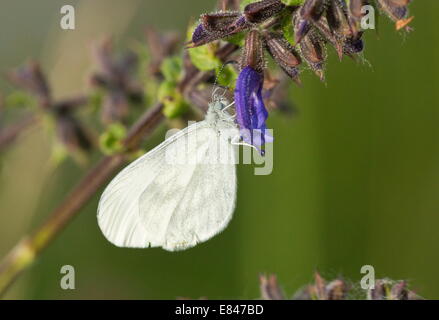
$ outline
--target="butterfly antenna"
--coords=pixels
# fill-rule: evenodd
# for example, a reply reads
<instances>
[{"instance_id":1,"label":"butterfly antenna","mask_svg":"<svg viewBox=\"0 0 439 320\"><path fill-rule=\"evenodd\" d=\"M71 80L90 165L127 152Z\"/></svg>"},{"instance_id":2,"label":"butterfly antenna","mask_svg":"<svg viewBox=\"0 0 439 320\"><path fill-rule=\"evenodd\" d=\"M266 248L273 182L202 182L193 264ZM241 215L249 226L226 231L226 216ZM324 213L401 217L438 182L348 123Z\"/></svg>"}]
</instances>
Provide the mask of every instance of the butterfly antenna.
<instances>
[{"instance_id":1,"label":"butterfly antenna","mask_svg":"<svg viewBox=\"0 0 439 320\"><path fill-rule=\"evenodd\" d=\"M243 142L241 136L237 135L232 138L231 143L233 145L240 146L238 145L246 146L252 148L257 151L259 151L259 149L255 146L244 141Z\"/></svg>"},{"instance_id":2,"label":"butterfly antenna","mask_svg":"<svg viewBox=\"0 0 439 320\"><path fill-rule=\"evenodd\" d=\"M225 111L231 107L235 104L235 101L232 102L223 108L222 111Z\"/></svg>"}]
</instances>

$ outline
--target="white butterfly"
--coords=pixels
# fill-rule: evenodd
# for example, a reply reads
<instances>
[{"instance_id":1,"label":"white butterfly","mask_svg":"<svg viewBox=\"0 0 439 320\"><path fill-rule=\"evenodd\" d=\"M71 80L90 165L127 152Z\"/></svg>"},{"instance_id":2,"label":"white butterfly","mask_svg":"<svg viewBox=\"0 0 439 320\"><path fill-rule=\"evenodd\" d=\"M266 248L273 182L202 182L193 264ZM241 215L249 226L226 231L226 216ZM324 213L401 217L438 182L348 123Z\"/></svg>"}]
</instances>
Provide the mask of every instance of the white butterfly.
<instances>
[{"instance_id":1,"label":"white butterfly","mask_svg":"<svg viewBox=\"0 0 439 320\"><path fill-rule=\"evenodd\" d=\"M225 102L217 100L210 105L204 121L195 123L169 138L152 150L129 165L116 176L107 187L101 197L98 208L98 223L105 237L116 246L137 248L160 247L170 251L183 250L194 246L198 243L206 241L223 230L230 222L235 206L236 194L235 149L232 139L240 135L232 116L225 112Z\"/></svg>"}]
</instances>

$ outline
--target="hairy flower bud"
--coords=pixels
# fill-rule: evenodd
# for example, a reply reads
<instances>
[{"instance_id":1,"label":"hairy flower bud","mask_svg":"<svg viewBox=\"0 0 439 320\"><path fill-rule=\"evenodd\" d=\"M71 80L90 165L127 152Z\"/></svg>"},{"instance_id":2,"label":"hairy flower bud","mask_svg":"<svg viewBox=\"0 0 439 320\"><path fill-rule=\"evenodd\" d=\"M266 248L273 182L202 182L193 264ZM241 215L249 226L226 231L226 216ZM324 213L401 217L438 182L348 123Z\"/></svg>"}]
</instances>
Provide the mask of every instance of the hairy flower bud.
<instances>
[{"instance_id":1,"label":"hairy flower bud","mask_svg":"<svg viewBox=\"0 0 439 320\"><path fill-rule=\"evenodd\" d=\"M247 28L248 24L244 16L235 13L221 12L220 13L206 14L201 16L201 22L195 29L192 36L192 41L187 44L187 48L192 48L200 46L216 40L218 40L237 33Z\"/></svg>"},{"instance_id":2,"label":"hairy flower bud","mask_svg":"<svg viewBox=\"0 0 439 320\"><path fill-rule=\"evenodd\" d=\"M286 299L280 288L278 284L277 279L275 275L266 276L261 274L260 279L260 290L262 299L267 300L282 300Z\"/></svg>"},{"instance_id":3,"label":"hairy flower bud","mask_svg":"<svg viewBox=\"0 0 439 320\"><path fill-rule=\"evenodd\" d=\"M405 27L412 21L413 17L407 19L408 13L408 5L412 0L377 0L381 8L391 19L397 23L397 30L401 29Z\"/></svg>"},{"instance_id":4,"label":"hairy flower bud","mask_svg":"<svg viewBox=\"0 0 439 320\"><path fill-rule=\"evenodd\" d=\"M368 1L366 0L350 0L349 5L349 10L351 15L357 19L361 19L363 17L362 8L363 6L368 4Z\"/></svg>"},{"instance_id":5,"label":"hairy flower bud","mask_svg":"<svg viewBox=\"0 0 439 320\"><path fill-rule=\"evenodd\" d=\"M26 65L11 72L8 75L9 80L14 83L14 84L23 88L35 95L38 99L39 104L42 108L46 109L50 107L52 102L51 93L50 89L45 76L42 72L38 63L31 62Z\"/></svg>"},{"instance_id":6,"label":"hairy flower bud","mask_svg":"<svg viewBox=\"0 0 439 320\"><path fill-rule=\"evenodd\" d=\"M69 114L64 114L57 117L56 120L57 125L56 130L57 136L70 152L74 152L79 150L90 151L92 144L90 138L81 124L76 118Z\"/></svg>"},{"instance_id":7,"label":"hairy flower bud","mask_svg":"<svg viewBox=\"0 0 439 320\"><path fill-rule=\"evenodd\" d=\"M378 0L379 3L382 9L388 14L391 19L397 20L405 18L408 12L408 10L407 5L412 1L408 0Z\"/></svg>"},{"instance_id":8,"label":"hairy flower bud","mask_svg":"<svg viewBox=\"0 0 439 320\"><path fill-rule=\"evenodd\" d=\"M326 17L329 27L333 33L335 33L343 37L348 37L352 36L352 30L350 25L348 19L344 6L344 4L338 1L330 1L326 13Z\"/></svg>"},{"instance_id":9,"label":"hairy flower bud","mask_svg":"<svg viewBox=\"0 0 439 320\"><path fill-rule=\"evenodd\" d=\"M328 4L326 12L326 18L330 27L332 31L337 31L340 27L341 23L341 19L340 14L341 10L340 6L336 3L330 1Z\"/></svg>"},{"instance_id":10,"label":"hairy flower bud","mask_svg":"<svg viewBox=\"0 0 439 320\"><path fill-rule=\"evenodd\" d=\"M303 19L309 20L311 19L316 21L320 19L320 18L324 12L325 8L325 0L306 0L302 7L301 6L300 14Z\"/></svg>"},{"instance_id":11,"label":"hairy flower bud","mask_svg":"<svg viewBox=\"0 0 439 320\"><path fill-rule=\"evenodd\" d=\"M311 28L312 27L312 23L308 20L301 18L299 15L294 18L293 17L294 31L294 35L296 43L300 43L302 40L307 34Z\"/></svg>"},{"instance_id":12,"label":"hairy flower bud","mask_svg":"<svg viewBox=\"0 0 439 320\"><path fill-rule=\"evenodd\" d=\"M317 28L320 33L336 50L340 60L342 59L343 55L343 37L338 34L331 32L330 28L325 19L322 19L314 23L315 27Z\"/></svg>"},{"instance_id":13,"label":"hairy flower bud","mask_svg":"<svg viewBox=\"0 0 439 320\"><path fill-rule=\"evenodd\" d=\"M129 110L130 102L135 103L140 103L143 99L143 94L139 84L132 76L138 65L138 60L137 55L131 52L127 52L121 56L117 57L112 53L112 45L111 41L107 39L99 46L95 48L95 58L100 70L92 74L90 79L93 86L99 87L105 89L105 93L104 102L102 108L102 122L107 124L119 121L124 121L129 114Z\"/></svg>"},{"instance_id":14,"label":"hairy flower bud","mask_svg":"<svg viewBox=\"0 0 439 320\"><path fill-rule=\"evenodd\" d=\"M316 273L314 283L308 285L304 288L300 290L293 296L293 300L349 300L353 298L358 299L356 291L355 286L350 285L344 280L339 278L335 279L328 283L325 279L321 277L319 273ZM413 292L409 290L405 281L393 281L389 279L378 279L375 283L374 289L368 290L366 297L360 299L368 298L366 300L419 300L424 299ZM263 295L265 288L261 286L261 292ZM263 280L268 281L265 279L261 279L261 285ZM278 287L277 282L274 284Z\"/></svg>"},{"instance_id":15,"label":"hairy flower bud","mask_svg":"<svg viewBox=\"0 0 439 320\"><path fill-rule=\"evenodd\" d=\"M329 283L326 287L326 295L328 300L344 300L346 296L347 290L348 289L346 284L343 280L337 279Z\"/></svg>"},{"instance_id":16,"label":"hairy flower bud","mask_svg":"<svg viewBox=\"0 0 439 320\"><path fill-rule=\"evenodd\" d=\"M299 73L297 66L301 64L301 60L300 56L297 52L288 42L281 34L271 32L264 35L267 49L270 54L273 58L285 72L289 76L296 82L300 82L298 77Z\"/></svg>"},{"instance_id":17,"label":"hairy flower bud","mask_svg":"<svg viewBox=\"0 0 439 320\"><path fill-rule=\"evenodd\" d=\"M208 32L219 32L222 30L226 30L233 26L238 19L241 15L239 12L219 12L217 13L203 14L201 17L201 22L204 28Z\"/></svg>"},{"instance_id":18,"label":"hairy flower bud","mask_svg":"<svg viewBox=\"0 0 439 320\"><path fill-rule=\"evenodd\" d=\"M82 96L73 97L58 101L53 101L50 87L45 75L38 64L31 62L25 66L14 71L9 74L10 81L26 90L37 98L39 106L43 111L52 116L55 122L55 126L57 137L66 147L71 152L82 150L89 151L91 148L91 140L80 122L74 116L73 112L81 106L87 105L88 99Z\"/></svg>"},{"instance_id":19,"label":"hairy flower bud","mask_svg":"<svg viewBox=\"0 0 439 320\"><path fill-rule=\"evenodd\" d=\"M362 33L361 31L357 36L357 37L346 38L343 44L343 54L350 56L357 54L363 51L364 49L364 41L361 39Z\"/></svg>"},{"instance_id":20,"label":"hairy flower bud","mask_svg":"<svg viewBox=\"0 0 439 320\"><path fill-rule=\"evenodd\" d=\"M360 31L360 26L361 18L363 17L362 8L363 6L369 4L368 0L350 0L349 5L348 11L349 13L349 21L353 35L353 36L357 36Z\"/></svg>"},{"instance_id":21,"label":"hairy flower bud","mask_svg":"<svg viewBox=\"0 0 439 320\"><path fill-rule=\"evenodd\" d=\"M371 300L418 300L422 298L417 295L412 291L408 290L406 281L394 281L387 279L380 279L375 282L374 288L368 291L368 299Z\"/></svg>"},{"instance_id":22,"label":"hairy flower bud","mask_svg":"<svg viewBox=\"0 0 439 320\"><path fill-rule=\"evenodd\" d=\"M324 4L324 0L306 0L302 7L300 9L293 17L294 33L296 43L300 43L304 37L308 34L312 27L314 22L319 20L324 12L325 8Z\"/></svg>"},{"instance_id":23,"label":"hairy flower bud","mask_svg":"<svg viewBox=\"0 0 439 320\"><path fill-rule=\"evenodd\" d=\"M252 23L260 23L275 15L285 8L285 5L279 0L265 0L261 1L248 4L244 9L244 14L247 20Z\"/></svg>"},{"instance_id":24,"label":"hairy flower bud","mask_svg":"<svg viewBox=\"0 0 439 320\"><path fill-rule=\"evenodd\" d=\"M263 44L259 30L252 29L247 35L245 40L245 44L243 50L241 62L241 67L242 69L248 66L252 68L256 71L262 73L265 66L264 53L263 48Z\"/></svg>"},{"instance_id":25,"label":"hairy flower bud","mask_svg":"<svg viewBox=\"0 0 439 320\"><path fill-rule=\"evenodd\" d=\"M372 5L384 12L395 21L397 29L405 28L409 30L408 25L414 17L407 18L408 12L408 5L413 0L283 0L264 0L247 4L242 12L230 11L222 11L218 13L203 15L198 26L193 34L190 46L195 47L215 40L222 39L241 31L245 34L245 42L240 59L241 70L248 67L261 74L265 66L263 49L267 50L279 66L295 81L299 82L299 66L302 58L319 77L324 81L324 63L326 59L325 44L332 44L341 60L345 54L352 58L364 50L363 32L361 28L362 19L366 17L365 5ZM219 0L220 8L236 7L236 0ZM239 36L224 40L242 46L242 38L240 33ZM294 50L299 50L299 54Z\"/></svg>"},{"instance_id":26,"label":"hairy flower bud","mask_svg":"<svg viewBox=\"0 0 439 320\"><path fill-rule=\"evenodd\" d=\"M324 61L326 60L324 44L319 37L314 34L309 34L305 37L304 37L300 44L300 47L302 55L310 67L315 73L323 82L324 78Z\"/></svg>"}]
</instances>

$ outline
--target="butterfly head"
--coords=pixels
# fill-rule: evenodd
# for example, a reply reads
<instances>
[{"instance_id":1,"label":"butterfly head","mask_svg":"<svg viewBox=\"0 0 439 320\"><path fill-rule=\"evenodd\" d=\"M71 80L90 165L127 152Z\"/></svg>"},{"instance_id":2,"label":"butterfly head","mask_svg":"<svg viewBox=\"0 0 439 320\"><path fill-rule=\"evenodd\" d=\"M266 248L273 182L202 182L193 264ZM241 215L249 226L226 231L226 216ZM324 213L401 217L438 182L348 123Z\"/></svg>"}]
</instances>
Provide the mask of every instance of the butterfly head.
<instances>
[{"instance_id":1,"label":"butterfly head","mask_svg":"<svg viewBox=\"0 0 439 320\"><path fill-rule=\"evenodd\" d=\"M224 97L213 100L209 105L209 107L206 116L206 120L211 121L218 121L220 120L228 122L234 123L234 117L236 117L228 112L229 108L233 106L235 102L229 103L228 99L227 101Z\"/></svg>"}]
</instances>

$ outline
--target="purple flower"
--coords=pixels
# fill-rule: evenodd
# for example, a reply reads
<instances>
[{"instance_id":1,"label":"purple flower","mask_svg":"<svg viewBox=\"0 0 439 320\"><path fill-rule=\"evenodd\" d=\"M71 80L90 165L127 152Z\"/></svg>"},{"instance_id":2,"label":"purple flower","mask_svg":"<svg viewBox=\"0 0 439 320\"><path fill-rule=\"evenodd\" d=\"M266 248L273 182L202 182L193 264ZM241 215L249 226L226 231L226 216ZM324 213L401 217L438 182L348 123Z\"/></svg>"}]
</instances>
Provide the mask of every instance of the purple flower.
<instances>
[{"instance_id":1,"label":"purple flower","mask_svg":"<svg viewBox=\"0 0 439 320\"><path fill-rule=\"evenodd\" d=\"M273 138L266 133L266 126L265 122L268 116L268 113L265 107L262 95L263 79L263 74L255 71L252 67L248 66L243 68L238 78L235 91L236 117L238 123L240 127L241 136L244 141L256 147L264 145L267 142L272 142Z\"/></svg>"}]
</instances>

